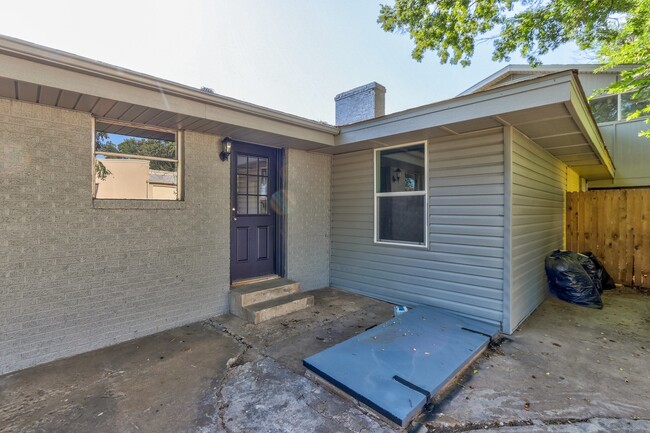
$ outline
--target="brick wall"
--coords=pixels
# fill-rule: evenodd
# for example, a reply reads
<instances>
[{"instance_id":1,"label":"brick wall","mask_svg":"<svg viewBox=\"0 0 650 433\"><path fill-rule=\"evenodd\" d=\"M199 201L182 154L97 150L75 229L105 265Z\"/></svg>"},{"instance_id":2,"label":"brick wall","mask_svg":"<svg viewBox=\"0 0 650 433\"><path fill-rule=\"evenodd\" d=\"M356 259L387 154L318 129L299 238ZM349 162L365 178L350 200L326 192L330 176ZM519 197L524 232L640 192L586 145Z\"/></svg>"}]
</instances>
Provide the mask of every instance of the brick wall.
<instances>
[{"instance_id":1,"label":"brick wall","mask_svg":"<svg viewBox=\"0 0 650 433\"><path fill-rule=\"evenodd\" d=\"M217 147L220 137L185 132L185 202L104 201L92 203L91 194L91 117L87 114L0 98L0 374L94 349L227 312L229 279L229 164L219 161Z\"/></svg>"},{"instance_id":2,"label":"brick wall","mask_svg":"<svg viewBox=\"0 0 650 433\"><path fill-rule=\"evenodd\" d=\"M287 277L300 282L302 289L306 290L329 286L330 256L330 199L331 177L331 156L291 149L287 152L287 191L288 203L287 226Z\"/></svg>"}]
</instances>

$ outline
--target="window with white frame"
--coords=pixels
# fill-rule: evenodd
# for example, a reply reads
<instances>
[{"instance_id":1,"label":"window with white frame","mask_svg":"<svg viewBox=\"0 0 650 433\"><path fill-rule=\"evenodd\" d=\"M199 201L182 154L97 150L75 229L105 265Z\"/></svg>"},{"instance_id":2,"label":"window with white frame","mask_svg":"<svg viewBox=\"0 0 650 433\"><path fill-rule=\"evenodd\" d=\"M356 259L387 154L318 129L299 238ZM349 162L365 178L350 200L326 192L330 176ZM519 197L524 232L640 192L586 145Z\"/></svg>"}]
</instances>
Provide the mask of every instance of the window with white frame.
<instances>
[{"instance_id":1,"label":"window with white frame","mask_svg":"<svg viewBox=\"0 0 650 433\"><path fill-rule=\"evenodd\" d=\"M650 104L650 90L647 90L635 96L635 92L631 92L615 95L609 95L593 98L590 101L591 110L597 123L599 124L613 122L625 121L629 115L642 108Z\"/></svg>"},{"instance_id":2,"label":"window with white frame","mask_svg":"<svg viewBox=\"0 0 650 433\"><path fill-rule=\"evenodd\" d=\"M425 143L417 143L375 150L375 242L405 245L426 246L427 241L426 226L427 210L426 188L427 182L427 160Z\"/></svg>"},{"instance_id":3,"label":"window with white frame","mask_svg":"<svg viewBox=\"0 0 650 433\"><path fill-rule=\"evenodd\" d=\"M93 198L99 199L181 200L181 163L177 131L173 130L106 119L96 119L93 152L93 171L94 175Z\"/></svg>"}]
</instances>

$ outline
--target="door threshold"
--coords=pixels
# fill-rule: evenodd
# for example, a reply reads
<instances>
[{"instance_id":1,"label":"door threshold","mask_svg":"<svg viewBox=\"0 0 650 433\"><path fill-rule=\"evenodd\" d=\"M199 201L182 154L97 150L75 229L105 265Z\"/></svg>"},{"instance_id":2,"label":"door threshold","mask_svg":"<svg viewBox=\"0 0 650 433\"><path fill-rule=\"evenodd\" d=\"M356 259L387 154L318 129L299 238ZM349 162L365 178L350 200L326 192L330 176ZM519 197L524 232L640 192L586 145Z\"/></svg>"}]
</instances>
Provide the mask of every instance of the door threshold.
<instances>
[{"instance_id":1,"label":"door threshold","mask_svg":"<svg viewBox=\"0 0 650 433\"><path fill-rule=\"evenodd\" d=\"M250 278L237 280L231 283L231 287L235 287L243 285L256 283L281 278L276 274L269 274L271 275L267 275Z\"/></svg>"}]
</instances>

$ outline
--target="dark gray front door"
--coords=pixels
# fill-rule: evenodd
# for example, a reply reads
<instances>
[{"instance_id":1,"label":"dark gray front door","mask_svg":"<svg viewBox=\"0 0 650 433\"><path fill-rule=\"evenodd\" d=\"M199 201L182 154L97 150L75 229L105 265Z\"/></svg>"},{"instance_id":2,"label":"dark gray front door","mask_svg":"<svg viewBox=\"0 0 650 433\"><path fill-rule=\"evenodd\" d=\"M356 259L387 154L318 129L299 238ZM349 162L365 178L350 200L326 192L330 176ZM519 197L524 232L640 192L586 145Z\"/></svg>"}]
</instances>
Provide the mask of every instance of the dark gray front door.
<instances>
[{"instance_id":1,"label":"dark gray front door","mask_svg":"<svg viewBox=\"0 0 650 433\"><path fill-rule=\"evenodd\" d=\"M233 144L231 158L232 211L231 236L231 281L276 273L276 217L273 211L271 202L277 187L277 149L237 142Z\"/></svg>"}]
</instances>

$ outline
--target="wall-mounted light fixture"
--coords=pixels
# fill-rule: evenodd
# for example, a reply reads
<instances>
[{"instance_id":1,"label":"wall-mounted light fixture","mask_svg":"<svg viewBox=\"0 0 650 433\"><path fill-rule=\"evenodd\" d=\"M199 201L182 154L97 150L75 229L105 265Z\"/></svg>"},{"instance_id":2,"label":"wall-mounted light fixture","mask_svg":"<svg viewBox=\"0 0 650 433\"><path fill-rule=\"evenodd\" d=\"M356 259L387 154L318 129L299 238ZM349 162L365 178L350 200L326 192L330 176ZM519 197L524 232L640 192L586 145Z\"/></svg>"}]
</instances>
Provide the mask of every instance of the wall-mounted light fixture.
<instances>
[{"instance_id":1,"label":"wall-mounted light fixture","mask_svg":"<svg viewBox=\"0 0 650 433\"><path fill-rule=\"evenodd\" d=\"M231 153L232 144L232 140L228 137L226 137L222 140L221 144L222 146L222 150L219 155L221 160L223 161L227 161L228 160Z\"/></svg>"},{"instance_id":2,"label":"wall-mounted light fixture","mask_svg":"<svg viewBox=\"0 0 650 433\"><path fill-rule=\"evenodd\" d=\"M393 173L392 180L393 182L397 182L400 180L402 171L400 170L402 169L398 168L394 170L394 175Z\"/></svg>"}]
</instances>

